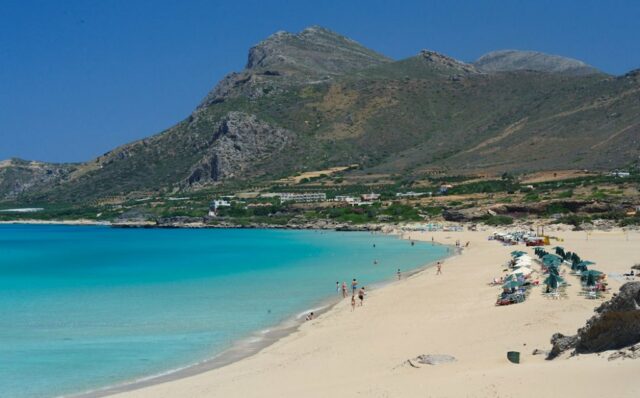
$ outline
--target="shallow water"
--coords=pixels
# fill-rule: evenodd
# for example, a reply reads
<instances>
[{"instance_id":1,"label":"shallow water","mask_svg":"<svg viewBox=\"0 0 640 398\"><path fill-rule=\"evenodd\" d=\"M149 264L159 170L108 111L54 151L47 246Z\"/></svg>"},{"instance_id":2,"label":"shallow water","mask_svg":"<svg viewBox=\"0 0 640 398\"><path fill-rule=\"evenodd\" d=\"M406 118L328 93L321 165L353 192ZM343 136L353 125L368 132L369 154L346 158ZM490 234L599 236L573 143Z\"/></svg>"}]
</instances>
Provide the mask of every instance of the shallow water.
<instances>
[{"instance_id":1,"label":"shallow water","mask_svg":"<svg viewBox=\"0 0 640 398\"><path fill-rule=\"evenodd\" d=\"M348 282L355 277L365 285L392 279L399 266L405 272L445 256L448 248L419 243L414 246L394 237L368 233L264 230L208 230L114 229L106 227L0 226L0 397L46 397L80 392L134 380L189 365L213 356L256 331L276 325L336 294L335 281Z\"/></svg>"}]
</instances>

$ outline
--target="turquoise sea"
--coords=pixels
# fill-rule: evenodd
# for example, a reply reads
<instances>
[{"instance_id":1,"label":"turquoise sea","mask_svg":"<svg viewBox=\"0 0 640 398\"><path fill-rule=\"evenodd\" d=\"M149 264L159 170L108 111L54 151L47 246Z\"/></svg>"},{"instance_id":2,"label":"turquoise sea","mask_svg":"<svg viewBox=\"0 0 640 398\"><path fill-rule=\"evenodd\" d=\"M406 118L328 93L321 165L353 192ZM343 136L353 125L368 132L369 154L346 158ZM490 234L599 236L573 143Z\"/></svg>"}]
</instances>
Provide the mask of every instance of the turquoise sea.
<instances>
[{"instance_id":1,"label":"turquoise sea","mask_svg":"<svg viewBox=\"0 0 640 398\"><path fill-rule=\"evenodd\" d=\"M392 280L398 267L405 272L448 255L447 247L422 243L411 244L394 237L369 233L272 230L230 230L116 229L106 227L2 225L0 229L0 397L49 397L78 393L128 382L182 368L215 356L240 340L254 336L336 296L335 281L348 282L354 277L365 285Z\"/></svg>"}]
</instances>

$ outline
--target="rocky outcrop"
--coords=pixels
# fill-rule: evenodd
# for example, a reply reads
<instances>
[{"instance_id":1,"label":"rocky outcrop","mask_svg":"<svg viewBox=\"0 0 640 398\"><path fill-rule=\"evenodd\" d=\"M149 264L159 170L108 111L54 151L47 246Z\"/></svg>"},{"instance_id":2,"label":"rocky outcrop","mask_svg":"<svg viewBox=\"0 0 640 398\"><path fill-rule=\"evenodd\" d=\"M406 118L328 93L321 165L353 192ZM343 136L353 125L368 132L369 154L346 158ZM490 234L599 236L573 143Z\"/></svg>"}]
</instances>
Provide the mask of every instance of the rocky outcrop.
<instances>
[{"instance_id":1,"label":"rocky outcrop","mask_svg":"<svg viewBox=\"0 0 640 398\"><path fill-rule=\"evenodd\" d=\"M246 66L243 71L229 74L212 90L202 102L201 107L207 106L230 97L245 96L251 98L257 98L268 94L272 95L281 92L289 86L323 81L338 75L393 61L369 49L350 39L322 27L312 26L297 34L281 31L275 33L250 49Z\"/></svg>"},{"instance_id":2,"label":"rocky outcrop","mask_svg":"<svg viewBox=\"0 0 640 398\"><path fill-rule=\"evenodd\" d=\"M437 69L445 70L450 73L457 73L462 75L478 73L477 69L472 65L463 62L437 52L428 50L422 50L418 56L431 66Z\"/></svg>"},{"instance_id":3,"label":"rocky outcrop","mask_svg":"<svg viewBox=\"0 0 640 398\"><path fill-rule=\"evenodd\" d=\"M293 134L285 129L273 126L263 121L258 120L256 116L240 112L228 112L215 126L208 142L208 148L205 155L191 170L185 181L186 186L202 185L230 178L240 177L247 174L251 167L268 158L275 155L293 140Z\"/></svg>"},{"instance_id":4,"label":"rocky outcrop","mask_svg":"<svg viewBox=\"0 0 640 398\"><path fill-rule=\"evenodd\" d=\"M602 304L595 310L597 314L587 321L586 326L578 330L576 336L564 336L558 333L553 335L551 341L553 347L547 359L552 359L572 348L576 354L593 353L617 349L617 350L640 343L640 282L628 282L621 287L619 293L610 300Z\"/></svg>"},{"instance_id":5,"label":"rocky outcrop","mask_svg":"<svg viewBox=\"0 0 640 398\"><path fill-rule=\"evenodd\" d=\"M480 57L474 64L477 69L487 73L526 70L551 73L560 73L579 76L600 73L597 69L581 61L565 57L532 51L508 50L501 50L488 53Z\"/></svg>"},{"instance_id":6,"label":"rocky outcrop","mask_svg":"<svg viewBox=\"0 0 640 398\"><path fill-rule=\"evenodd\" d=\"M442 214L443 218L447 221L461 222L476 221L481 219L485 217L489 214L486 210L475 208L471 208L467 209L445 209Z\"/></svg>"},{"instance_id":7,"label":"rocky outcrop","mask_svg":"<svg viewBox=\"0 0 640 398\"><path fill-rule=\"evenodd\" d=\"M20 159L11 159L9 160L0 161L0 200L13 200L23 193L36 189L52 185L67 178L75 169L75 165L69 164L56 164L32 161L27 161Z\"/></svg>"}]
</instances>

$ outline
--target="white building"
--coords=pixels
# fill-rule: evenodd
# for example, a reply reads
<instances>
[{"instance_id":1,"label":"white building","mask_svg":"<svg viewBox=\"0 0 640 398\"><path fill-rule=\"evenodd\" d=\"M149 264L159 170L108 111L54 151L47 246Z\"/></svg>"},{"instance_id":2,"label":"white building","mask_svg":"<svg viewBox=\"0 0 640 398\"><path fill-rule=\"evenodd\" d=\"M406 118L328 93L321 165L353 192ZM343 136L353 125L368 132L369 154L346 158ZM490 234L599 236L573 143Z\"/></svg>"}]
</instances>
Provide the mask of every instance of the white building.
<instances>
[{"instance_id":1,"label":"white building","mask_svg":"<svg viewBox=\"0 0 640 398\"><path fill-rule=\"evenodd\" d=\"M361 197L362 201L367 202L378 200L380 198L380 194L373 193L369 193L367 194L362 194Z\"/></svg>"},{"instance_id":2,"label":"white building","mask_svg":"<svg viewBox=\"0 0 640 398\"><path fill-rule=\"evenodd\" d=\"M219 207L229 207L231 206L230 202L229 202L225 200L214 200L210 203L208 215L212 217L218 216L217 215L217 211Z\"/></svg>"},{"instance_id":3,"label":"white building","mask_svg":"<svg viewBox=\"0 0 640 398\"><path fill-rule=\"evenodd\" d=\"M334 199L335 202L344 202L350 204L354 204L357 200L355 197L344 195L336 195Z\"/></svg>"},{"instance_id":4,"label":"white building","mask_svg":"<svg viewBox=\"0 0 640 398\"><path fill-rule=\"evenodd\" d=\"M326 193L322 192L312 192L310 193L282 193L278 194L281 201L286 202L284 201L302 202L306 203L311 202L319 202L326 201Z\"/></svg>"}]
</instances>

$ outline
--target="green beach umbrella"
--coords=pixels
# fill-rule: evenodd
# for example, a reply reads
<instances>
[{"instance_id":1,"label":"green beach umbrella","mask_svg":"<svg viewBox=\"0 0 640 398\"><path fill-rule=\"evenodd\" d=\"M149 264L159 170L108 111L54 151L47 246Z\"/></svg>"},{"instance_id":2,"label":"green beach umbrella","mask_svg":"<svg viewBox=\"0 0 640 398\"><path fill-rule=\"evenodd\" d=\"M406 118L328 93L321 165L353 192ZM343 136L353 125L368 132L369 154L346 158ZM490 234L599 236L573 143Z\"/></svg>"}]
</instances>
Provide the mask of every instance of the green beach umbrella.
<instances>
[{"instance_id":1,"label":"green beach umbrella","mask_svg":"<svg viewBox=\"0 0 640 398\"><path fill-rule=\"evenodd\" d=\"M553 289L556 289L560 284L564 284L565 283L564 279L559 276L554 274L551 274L545 279L544 284L546 285Z\"/></svg>"},{"instance_id":2,"label":"green beach umbrella","mask_svg":"<svg viewBox=\"0 0 640 398\"><path fill-rule=\"evenodd\" d=\"M519 257L527 253L523 251L515 250L517 251L512 251L511 254L512 257Z\"/></svg>"}]
</instances>

